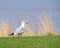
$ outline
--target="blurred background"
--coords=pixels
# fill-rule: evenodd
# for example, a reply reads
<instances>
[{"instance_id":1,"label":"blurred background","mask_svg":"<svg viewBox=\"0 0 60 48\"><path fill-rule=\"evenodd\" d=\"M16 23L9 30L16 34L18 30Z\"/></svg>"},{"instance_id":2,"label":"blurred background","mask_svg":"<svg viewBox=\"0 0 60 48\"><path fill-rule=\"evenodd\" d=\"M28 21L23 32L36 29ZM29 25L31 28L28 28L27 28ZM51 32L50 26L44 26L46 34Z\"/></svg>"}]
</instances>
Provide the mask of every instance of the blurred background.
<instances>
[{"instance_id":1,"label":"blurred background","mask_svg":"<svg viewBox=\"0 0 60 48\"><path fill-rule=\"evenodd\" d=\"M42 13L46 14L49 18L52 24L52 27L55 33L60 34L60 0L0 0L0 25L2 21L6 21L9 25L13 32L14 32L16 28L20 26L22 20L27 19L30 24L30 25L34 26L32 25L36 25L37 30L39 30L38 26L39 28L41 25L41 23L39 19L39 15L40 17ZM1 28L1 24L0 26Z\"/></svg>"}]
</instances>

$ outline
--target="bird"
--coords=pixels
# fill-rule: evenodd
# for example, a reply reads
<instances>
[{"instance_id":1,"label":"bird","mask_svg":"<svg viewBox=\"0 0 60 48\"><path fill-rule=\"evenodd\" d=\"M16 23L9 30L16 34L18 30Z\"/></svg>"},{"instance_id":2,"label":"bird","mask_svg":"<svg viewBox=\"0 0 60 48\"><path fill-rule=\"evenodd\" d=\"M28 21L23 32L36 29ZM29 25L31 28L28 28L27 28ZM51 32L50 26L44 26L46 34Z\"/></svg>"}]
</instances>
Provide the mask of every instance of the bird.
<instances>
[{"instance_id":1,"label":"bird","mask_svg":"<svg viewBox=\"0 0 60 48\"><path fill-rule=\"evenodd\" d=\"M16 31L10 34L11 35L15 35L13 36L18 35L18 36L24 33L25 31L25 21L22 21L21 25L15 30Z\"/></svg>"}]
</instances>

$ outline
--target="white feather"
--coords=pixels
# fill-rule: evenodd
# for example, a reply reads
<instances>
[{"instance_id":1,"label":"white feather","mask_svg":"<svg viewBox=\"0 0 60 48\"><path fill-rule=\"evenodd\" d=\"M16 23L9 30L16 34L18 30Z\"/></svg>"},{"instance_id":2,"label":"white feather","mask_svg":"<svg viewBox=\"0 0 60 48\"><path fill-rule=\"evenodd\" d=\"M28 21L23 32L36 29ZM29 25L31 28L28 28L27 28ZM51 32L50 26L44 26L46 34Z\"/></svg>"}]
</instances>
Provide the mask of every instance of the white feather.
<instances>
[{"instance_id":1,"label":"white feather","mask_svg":"<svg viewBox=\"0 0 60 48\"><path fill-rule=\"evenodd\" d=\"M14 35L21 34L24 32L25 32L25 22L24 20L21 24L21 26L17 28L15 32L14 31Z\"/></svg>"}]
</instances>

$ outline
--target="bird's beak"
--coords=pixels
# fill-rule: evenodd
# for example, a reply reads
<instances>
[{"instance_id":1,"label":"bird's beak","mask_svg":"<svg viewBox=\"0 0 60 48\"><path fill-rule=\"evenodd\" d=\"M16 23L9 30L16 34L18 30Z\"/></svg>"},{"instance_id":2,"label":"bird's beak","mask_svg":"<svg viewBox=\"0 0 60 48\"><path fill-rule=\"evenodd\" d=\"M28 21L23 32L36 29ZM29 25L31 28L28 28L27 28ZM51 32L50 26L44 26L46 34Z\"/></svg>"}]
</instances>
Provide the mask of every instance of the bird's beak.
<instances>
[{"instance_id":1,"label":"bird's beak","mask_svg":"<svg viewBox=\"0 0 60 48\"><path fill-rule=\"evenodd\" d=\"M28 24L27 22L26 24Z\"/></svg>"}]
</instances>

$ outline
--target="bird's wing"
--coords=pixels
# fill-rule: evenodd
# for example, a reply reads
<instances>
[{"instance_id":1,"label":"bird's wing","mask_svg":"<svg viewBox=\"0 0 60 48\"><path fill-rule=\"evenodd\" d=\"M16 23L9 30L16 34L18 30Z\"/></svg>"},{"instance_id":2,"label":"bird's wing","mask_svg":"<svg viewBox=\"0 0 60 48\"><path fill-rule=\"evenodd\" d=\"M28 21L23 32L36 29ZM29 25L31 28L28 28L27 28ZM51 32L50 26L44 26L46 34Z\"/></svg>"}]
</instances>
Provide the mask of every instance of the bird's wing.
<instances>
[{"instance_id":1,"label":"bird's wing","mask_svg":"<svg viewBox=\"0 0 60 48\"><path fill-rule=\"evenodd\" d=\"M24 27L20 27L16 29L15 33L16 33L19 34L17 33L22 33L26 30L25 29Z\"/></svg>"},{"instance_id":2,"label":"bird's wing","mask_svg":"<svg viewBox=\"0 0 60 48\"><path fill-rule=\"evenodd\" d=\"M21 29L21 27L18 27L15 32L16 33L18 33Z\"/></svg>"},{"instance_id":3,"label":"bird's wing","mask_svg":"<svg viewBox=\"0 0 60 48\"><path fill-rule=\"evenodd\" d=\"M25 28L22 27L21 30L22 33L25 32Z\"/></svg>"},{"instance_id":4,"label":"bird's wing","mask_svg":"<svg viewBox=\"0 0 60 48\"><path fill-rule=\"evenodd\" d=\"M25 32L25 28L21 27L23 28L19 28L15 31L14 35L20 34L24 32Z\"/></svg>"}]
</instances>

